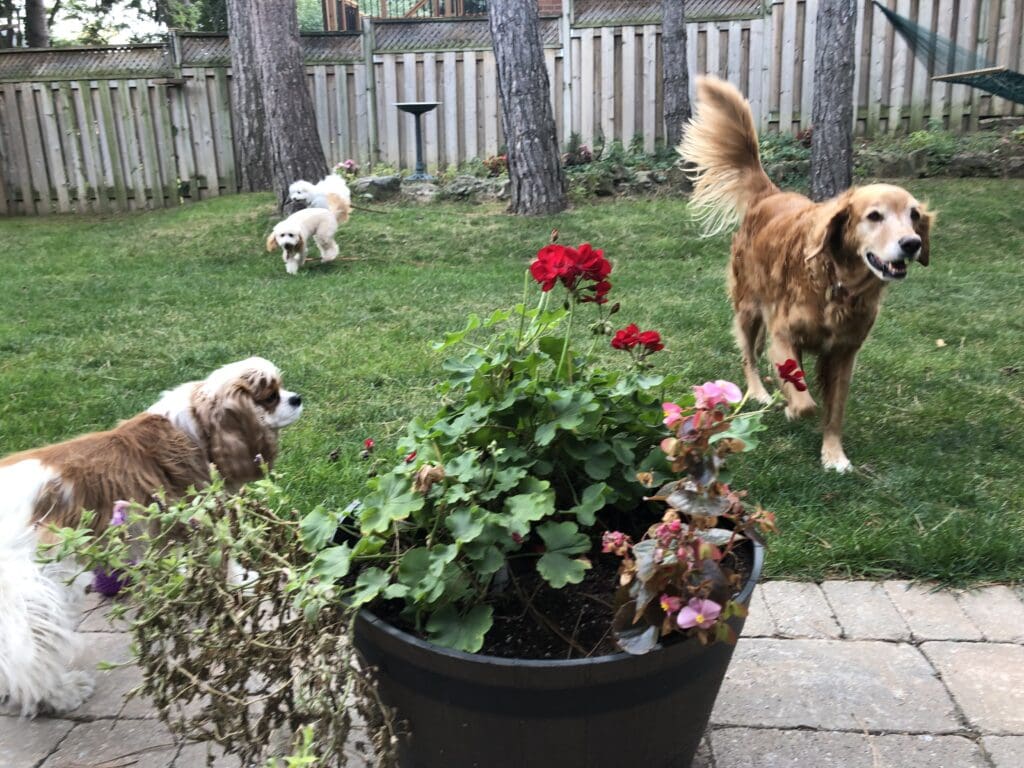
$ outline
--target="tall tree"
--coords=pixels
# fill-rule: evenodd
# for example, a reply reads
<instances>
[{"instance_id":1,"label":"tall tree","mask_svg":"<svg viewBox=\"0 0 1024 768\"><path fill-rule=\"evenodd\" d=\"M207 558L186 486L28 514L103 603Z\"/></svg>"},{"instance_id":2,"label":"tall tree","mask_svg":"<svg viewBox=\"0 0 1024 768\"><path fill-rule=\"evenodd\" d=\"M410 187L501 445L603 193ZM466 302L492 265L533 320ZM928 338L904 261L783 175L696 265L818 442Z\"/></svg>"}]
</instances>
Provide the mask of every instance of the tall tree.
<instances>
[{"instance_id":1,"label":"tall tree","mask_svg":"<svg viewBox=\"0 0 1024 768\"><path fill-rule=\"evenodd\" d=\"M555 213L567 208L566 179L561 163L554 118L550 102L550 89L539 30L537 0L491 0L488 4L490 32L497 62L498 84L501 97L503 126L508 150L508 165L511 184L510 213L530 215Z\"/></svg>"},{"instance_id":2,"label":"tall tree","mask_svg":"<svg viewBox=\"0 0 1024 768\"><path fill-rule=\"evenodd\" d=\"M257 74L255 37L253 27L253 15L241 7L244 3L230 2L227 9L227 19L231 56L232 72L231 81L232 125L240 191L250 192L268 189L272 184L269 154L267 148L267 123L260 82Z\"/></svg>"},{"instance_id":3,"label":"tall tree","mask_svg":"<svg viewBox=\"0 0 1024 768\"><path fill-rule=\"evenodd\" d=\"M856 20L856 0L820 0L816 20L814 89L812 111L813 132L811 150L810 191L812 199L820 201L834 196L849 187L852 182L853 158L853 133L854 31Z\"/></svg>"},{"instance_id":4,"label":"tall tree","mask_svg":"<svg viewBox=\"0 0 1024 768\"><path fill-rule=\"evenodd\" d=\"M276 0L272 2L252 2L248 0L228 0L228 18L238 19L247 14L249 34L231 41L232 47L250 46L251 73L258 83L263 109L265 142L263 152L268 161L272 186L282 207L286 203L289 184L298 179L316 181L326 174L327 164L317 132L313 103L308 91L300 41L295 0ZM253 125L249 130L254 137L259 126ZM251 158L241 157L242 164L247 166ZM258 119L258 111L251 117Z\"/></svg>"},{"instance_id":5,"label":"tall tree","mask_svg":"<svg viewBox=\"0 0 1024 768\"><path fill-rule=\"evenodd\" d=\"M691 108L689 96L689 75L687 63L687 39L684 0L662 0L662 37L664 96L664 115L666 143L670 148L676 146L681 139L682 129L691 116Z\"/></svg>"},{"instance_id":6,"label":"tall tree","mask_svg":"<svg viewBox=\"0 0 1024 768\"><path fill-rule=\"evenodd\" d=\"M43 0L25 0L24 12L25 16L25 35L26 43L30 48L50 47L49 23L48 15Z\"/></svg>"}]
</instances>

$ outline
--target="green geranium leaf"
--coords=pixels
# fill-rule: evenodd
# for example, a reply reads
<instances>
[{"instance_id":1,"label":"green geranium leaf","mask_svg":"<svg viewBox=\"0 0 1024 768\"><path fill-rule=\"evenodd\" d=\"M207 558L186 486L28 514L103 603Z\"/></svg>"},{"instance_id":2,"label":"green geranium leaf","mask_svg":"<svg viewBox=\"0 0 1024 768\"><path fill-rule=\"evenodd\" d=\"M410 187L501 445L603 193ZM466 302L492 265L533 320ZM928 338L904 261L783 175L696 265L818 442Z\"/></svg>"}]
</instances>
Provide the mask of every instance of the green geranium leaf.
<instances>
[{"instance_id":1,"label":"green geranium leaf","mask_svg":"<svg viewBox=\"0 0 1024 768\"><path fill-rule=\"evenodd\" d=\"M390 580L389 574L380 568L372 567L361 572L356 582L356 590L351 597L353 608L373 601L383 592L388 585Z\"/></svg>"},{"instance_id":2,"label":"green geranium leaf","mask_svg":"<svg viewBox=\"0 0 1024 768\"><path fill-rule=\"evenodd\" d=\"M581 533L577 524L570 521L562 522L547 522L537 528L537 532L543 541L548 552L559 552L563 554L577 554L589 551L591 545L589 537L585 534Z\"/></svg>"},{"instance_id":3,"label":"green geranium leaf","mask_svg":"<svg viewBox=\"0 0 1024 768\"><path fill-rule=\"evenodd\" d=\"M446 477L455 479L467 483L471 482L484 473L484 469L478 462L479 453L475 450L467 450L447 463L444 468Z\"/></svg>"},{"instance_id":4,"label":"green geranium leaf","mask_svg":"<svg viewBox=\"0 0 1024 768\"><path fill-rule=\"evenodd\" d=\"M480 575L487 576L497 572L505 563L505 557L494 544L477 545L469 547L465 550L466 554L471 560L473 569Z\"/></svg>"},{"instance_id":5,"label":"green geranium leaf","mask_svg":"<svg viewBox=\"0 0 1024 768\"><path fill-rule=\"evenodd\" d=\"M761 422L762 413L750 413L737 416L731 421L728 429L714 435L709 439L709 443L714 443L726 438L737 439L743 443L744 451L754 450L758 444L757 433L767 429Z\"/></svg>"},{"instance_id":6,"label":"green geranium leaf","mask_svg":"<svg viewBox=\"0 0 1024 768\"><path fill-rule=\"evenodd\" d=\"M393 522L406 519L414 512L422 508L424 504L424 497L412 492L407 478L391 474L384 477L380 484L379 490L366 499L364 507L360 512L360 523L363 533L382 533L388 530Z\"/></svg>"},{"instance_id":7,"label":"green geranium leaf","mask_svg":"<svg viewBox=\"0 0 1024 768\"><path fill-rule=\"evenodd\" d=\"M432 642L442 646L474 654L483 646L484 637L491 627L493 622L491 605L476 605L465 614L460 614L454 606L447 605L432 615L427 623L426 628Z\"/></svg>"},{"instance_id":8,"label":"green geranium leaf","mask_svg":"<svg viewBox=\"0 0 1024 768\"><path fill-rule=\"evenodd\" d=\"M484 522L478 515L474 515L473 511L468 509L461 509L448 516L445 520L445 525L451 533L456 543L464 543L476 539L482 532L484 528Z\"/></svg>"},{"instance_id":9,"label":"green geranium leaf","mask_svg":"<svg viewBox=\"0 0 1024 768\"><path fill-rule=\"evenodd\" d=\"M616 457L606 443L600 442L595 442L593 448L584 464L584 469L587 475L594 480L603 480L608 478L617 463Z\"/></svg>"},{"instance_id":10,"label":"green geranium leaf","mask_svg":"<svg viewBox=\"0 0 1024 768\"><path fill-rule=\"evenodd\" d=\"M336 517L328 512L322 506L318 506L300 520L300 535L304 548L310 552L318 552L332 539L337 529Z\"/></svg>"},{"instance_id":11,"label":"green geranium leaf","mask_svg":"<svg viewBox=\"0 0 1024 768\"><path fill-rule=\"evenodd\" d=\"M595 513L605 506L607 494L610 489L604 482L598 482L589 486L584 490L581 501L575 506L568 510L569 513L575 515L579 523L585 526L592 526L595 522Z\"/></svg>"},{"instance_id":12,"label":"green geranium leaf","mask_svg":"<svg viewBox=\"0 0 1024 768\"><path fill-rule=\"evenodd\" d=\"M555 502L554 493L546 481L541 481L536 484L542 486L540 489L507 497L504 506L506 512L516 520L528 523L540 520L554 513L555 509Z\"/></svg>"},{"instance_id":13,"label":"green geranium leaf","mask_svg":"<svg viewBox=\"0 0 1024 768\"><path fill-rule=\"evenodd\" d=\"M576 584L582 581L586 572L592 565L586 558L571 558L561 553L546 552L538 561L537 569L543 578L554 588L561 588L568 584Z\"/></svg>"},{"instance_id":14,"label":"green geranium leaf","mask_svg":"<svg viewBox=\"0 0 1024 768\"><path fill-rule=\"evenodd\" d=\"M356 542L353 551L353 556L370 556L378 554L386 544L385 540L377 536L370 535L366 535L360 537Z\"/></svg>"},{"instance_id":15,"label":"green geranium leaf","mask_svg":"<svg viewBox=\"0 0 1024 768\"><path fill-rule=\"evenodd\" d=\"M352 557L352 548L347 542L341 545L330 547L321 551L314 560L312 567L313 575L333 580L341 579L349 573Z\"/></svg>"},{"instance_id":16,"label":"green geranium leaf","mask_svg":"<svg viewBox=\"0 0 1024 768\"><path fill-rule=\"evenodd\" d=\"M449 358L442 363L442 368L450 373L449 379L453 383L462 384L467 383L473 380L482 364L486 362L482 356L475 352L472 352L461 359L453 358Z\"/></svg>"},{"instance_id":17,"label":"green geranium leaf","mask_svg":"<svg viewBox=\"0 0 1024 768\"><path fill-rule=\"evenodd\" d=\"M458 343L464 339L466 335L480 326L480 319L475 313L469 315L468 322L466 328L461 331L447 333L443 341L436 342L432 345L435 350L441 350Z\"/></svg>"}]
</instances>

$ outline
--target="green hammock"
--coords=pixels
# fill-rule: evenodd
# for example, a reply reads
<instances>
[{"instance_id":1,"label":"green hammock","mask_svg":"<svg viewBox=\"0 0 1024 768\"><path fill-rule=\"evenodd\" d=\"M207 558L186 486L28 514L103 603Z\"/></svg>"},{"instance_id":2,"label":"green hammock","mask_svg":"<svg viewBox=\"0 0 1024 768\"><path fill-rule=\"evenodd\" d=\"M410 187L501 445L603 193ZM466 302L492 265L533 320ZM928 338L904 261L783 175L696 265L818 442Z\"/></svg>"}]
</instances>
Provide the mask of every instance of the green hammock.
<instances>
[{"instance_id":1,"label":"green hammock","mask_svg":"<svg viewBox=\"0 0 1024 768\"><path fill-rule=\"evenodd\" d=\"M908 45L916 58L926 66L933 80L957 83L981 89L1014 102L1024 104L1024 74L995 65L992 61L974 52L965 50L949 40L893 12L875 0L874 4L885 15Z\"/></svg>"}]
</instances>

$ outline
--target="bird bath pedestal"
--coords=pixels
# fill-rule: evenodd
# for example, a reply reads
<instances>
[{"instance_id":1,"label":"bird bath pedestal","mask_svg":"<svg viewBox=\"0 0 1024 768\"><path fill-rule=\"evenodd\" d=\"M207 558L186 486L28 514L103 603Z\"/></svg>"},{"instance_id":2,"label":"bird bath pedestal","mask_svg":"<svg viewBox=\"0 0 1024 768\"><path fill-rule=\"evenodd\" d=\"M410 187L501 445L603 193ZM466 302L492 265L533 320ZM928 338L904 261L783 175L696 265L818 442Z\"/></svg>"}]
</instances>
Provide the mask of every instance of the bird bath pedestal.
<instances>
[{"instance_id":1,"label":"bird bath pedestal","mask_svg":"<svg viewBox=\"0 0 1024 768\"><path fill-rule=\"evenodd\" d=\"M407 178L411 181L432 181L433 177L427 174L422 151L421 116L437 107L440 102L401 102L394 105L399 109L414 116L415 122L416 162L414 174Z\"/></svg>"}]
</instances>

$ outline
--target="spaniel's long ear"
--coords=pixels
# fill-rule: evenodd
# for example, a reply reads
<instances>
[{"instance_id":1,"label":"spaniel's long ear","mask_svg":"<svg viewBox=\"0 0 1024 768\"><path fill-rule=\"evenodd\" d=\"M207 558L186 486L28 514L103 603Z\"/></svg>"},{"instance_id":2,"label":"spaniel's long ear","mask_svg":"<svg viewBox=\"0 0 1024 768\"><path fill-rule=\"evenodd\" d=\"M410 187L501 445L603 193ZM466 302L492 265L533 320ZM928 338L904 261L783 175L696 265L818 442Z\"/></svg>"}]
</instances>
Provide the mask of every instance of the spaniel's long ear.
<instances>
[{"instance_id":1,"label":"spaniel's long ear","mask_svg":"<svg viewBox=\"0 0 1024 768\"><path fill-rule=\"evenodd\" d=\"M838 256L842 248L844 230L850 216L850 210L848 196L844 194L834 200L823 203L816 209L813 224L809 229L806 241L805 256L807 260L823 254L831 254Z\"/></svg>"},{"instance_id":2,"label":"spaniel's long ear","mask_svg":"<svg viewBox=\"0 0 1024 768\"><path fill-rule=\"evenodd\" d=\"M230 488L235 489L246 482L260 478L276 457L277 441L275 433L261 424L256 415L254 403L247 394L240 393L229 396L209 410L210 457Z\"/></svg>"},{"instance_id":3,"label":"spaniel's long ear","mask_svg":"<svg viewBox=\"0 0 1024 768\"><path fill-rule=\"evenodd\" d=\"M266 242L267 251L272 252L278 246L275 233L271 233Z\"/></svg>"},{"instance_id":4,"label":"spaniel's long ear","mask_svg":"<svg viewBox=\"0 0 1024 768\"><path fill-rule=\"evenodd\" d=\"M928 211L923 204L919 209L920 217L914 224L915 233L920 237L922 242L920 251L916 259L922 266L928 266L930 261L930 229L935 213Z\"/></svg>"}]
</instances>

